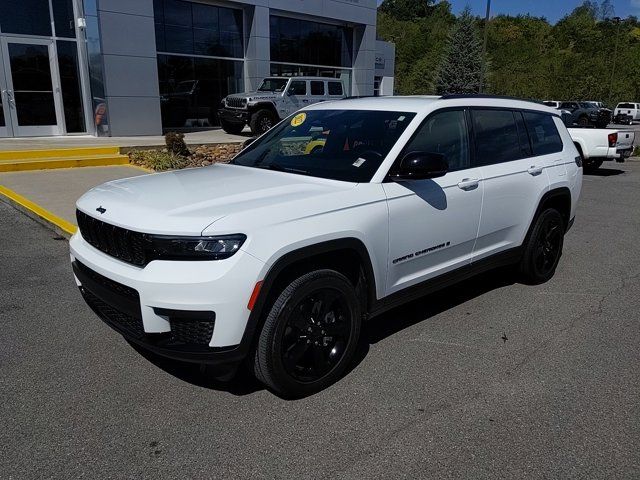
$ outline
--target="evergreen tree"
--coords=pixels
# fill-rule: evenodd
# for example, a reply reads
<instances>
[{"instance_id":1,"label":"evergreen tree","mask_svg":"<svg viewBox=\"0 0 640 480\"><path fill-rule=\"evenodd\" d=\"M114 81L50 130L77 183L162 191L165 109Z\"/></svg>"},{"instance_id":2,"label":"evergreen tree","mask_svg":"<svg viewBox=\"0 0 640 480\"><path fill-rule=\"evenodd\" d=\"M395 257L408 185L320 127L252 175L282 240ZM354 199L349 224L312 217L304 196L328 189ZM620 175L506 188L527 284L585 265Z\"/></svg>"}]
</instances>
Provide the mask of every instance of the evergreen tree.
<instances>
[{"instance_id":1,"label":"evergreen tree","mask_svg":"<svg viewBox=\"0 0 640 480\"><path fill-rule=\"evenodd\" d=\"M435 0L384 0L378 8L380 12L387 14L396 19L401 20L413 20L417 18L422 18L426 17L431 13Z\"/></svg>"},{"instance_id":2,"label":"evergreen tree","mask_svg":"<svg viewBox=\"0 0 640 480\"><path fill-rule=\"evenodd\" d=\"M475 18L471 14L470 9L466 8L453 27L449 36L444 57L437 80L437 94L474 93L478 93L480 88L482 69L482 44Z\"/></svg>"}]
</instances>

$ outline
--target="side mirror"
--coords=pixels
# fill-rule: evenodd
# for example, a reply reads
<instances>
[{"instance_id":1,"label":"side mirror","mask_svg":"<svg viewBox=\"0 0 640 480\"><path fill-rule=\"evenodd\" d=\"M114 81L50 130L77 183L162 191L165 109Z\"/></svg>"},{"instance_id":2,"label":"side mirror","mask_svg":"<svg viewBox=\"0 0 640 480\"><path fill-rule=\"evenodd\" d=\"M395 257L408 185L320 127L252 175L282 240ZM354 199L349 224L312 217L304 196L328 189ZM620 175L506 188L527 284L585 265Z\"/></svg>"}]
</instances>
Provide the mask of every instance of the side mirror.
<instances>
[{"instance_id":1,"label":"side mirror","mask_svg":"<svg viewBox=\"0 0 640 480\"><path fill-rule=\"evenodd\" d=\"M410 152L403 157L397 170L391 174L391 178L395 180L414 180L438 178L444 176L448 171L448 164L443 154L424 152Z\"/></svg>"}]
</instances>

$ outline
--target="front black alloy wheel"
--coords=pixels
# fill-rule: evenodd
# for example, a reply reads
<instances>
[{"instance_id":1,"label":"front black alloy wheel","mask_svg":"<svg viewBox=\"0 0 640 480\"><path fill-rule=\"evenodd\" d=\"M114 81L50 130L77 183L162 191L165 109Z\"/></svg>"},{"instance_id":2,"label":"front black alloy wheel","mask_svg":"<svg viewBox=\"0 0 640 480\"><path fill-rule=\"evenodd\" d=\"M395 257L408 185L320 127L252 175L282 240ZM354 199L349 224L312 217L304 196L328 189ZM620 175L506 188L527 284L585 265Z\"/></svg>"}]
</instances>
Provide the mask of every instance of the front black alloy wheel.
<instances>
[{"instance_id":1,"label":"front black alloy wheel","mask_svg":"<svg viewBox=\"0 0 640 480\"><path fill-rule=\"evenodd\" d=\"M340 377L352 358L356 348L360 330L361 316L360 308L354 287L348 279L338 272L330 270L318 270L304 275L293 281L279 296L270 310L260 335L254 361L254 370L257 378L282 396L292 398L305 396L324 389Z\"/></svg>"},{"instance_id":2,"label":"front black alloy wheel","mask_svg":"<svg viewBox=\"0 0 640 480\"><path fill-rule=\"evenodd\" d=\"M562 252L565 230L565 225L561 214L552 207L543 211L537 218L530 235L521 261L520 270L525 282L531 284L541 284L553 277Z\"/></svg>"}]
</instances>

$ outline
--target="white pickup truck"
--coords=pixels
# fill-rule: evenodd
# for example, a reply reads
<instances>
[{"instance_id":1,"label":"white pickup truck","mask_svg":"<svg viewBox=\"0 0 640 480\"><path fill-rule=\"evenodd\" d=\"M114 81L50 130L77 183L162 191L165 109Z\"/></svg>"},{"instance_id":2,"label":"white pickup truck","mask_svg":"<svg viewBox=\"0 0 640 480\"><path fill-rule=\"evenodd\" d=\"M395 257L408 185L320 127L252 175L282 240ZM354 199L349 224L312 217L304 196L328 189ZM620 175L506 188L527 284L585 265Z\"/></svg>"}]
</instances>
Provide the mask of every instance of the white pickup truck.
<instances>
[{"instance_id":1,"label":"white pickup truck","mask_svg":"<svg viewBox=\"0 0 640 480\"><path fill-rule=\"evenodd\" d=\"M620 163L632 155L635 136L633 131L609 129L570 127L568 130L573 140L575 145L582 157L585 170L594 170L600 168L604 161L610 161L614 160Z\"/></svg>"}]
</instances>

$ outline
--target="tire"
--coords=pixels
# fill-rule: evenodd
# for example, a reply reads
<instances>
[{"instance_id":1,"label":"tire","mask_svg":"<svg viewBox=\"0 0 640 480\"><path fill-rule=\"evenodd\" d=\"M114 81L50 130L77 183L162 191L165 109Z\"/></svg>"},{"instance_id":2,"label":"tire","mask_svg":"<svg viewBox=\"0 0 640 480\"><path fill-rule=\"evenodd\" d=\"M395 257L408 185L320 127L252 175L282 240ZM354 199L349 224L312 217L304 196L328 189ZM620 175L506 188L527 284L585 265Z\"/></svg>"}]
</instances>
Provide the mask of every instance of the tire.
<instances>
[{"instance_id":1,"label":"tire","mask_svg":"<svg viewBox=\"0 0 640 480\"><path fill-rule=\"evenodd\" d=\"M585 115L582 116L578 118L578 125L583 126L589 126L590 124L589 118Z\"/></svg>"},{"instance_id":2,"label":"tire","mask_svg":"<svg viewBox=\"0 0 640 480\"><path fill-rule=\"evenodd\" d=\"M604 161L602 160L592 160L590 159L583 164L585 173L586 172L594 172L598 170L602 165Z\"/></svg>"},{"instance_id":3,"label":"tire","mask_svg":"<svg viewBox=\"0 0 640 480\"><path fill-rule=\"evenodd\" d=\"M540 213L534 222L533 227L527 241L519 267L520 275L524 283L534 285L545 283L553 277L562 253L564 235L566 228L562 216L556 209L548 208Z\"/></svg>"},{"instance_id":4,"label":"tire","mask_svg":"<svg viewBox=\"0 0 640 480\"><path fill-rule=\"evenodd\" d=\"M324 389L340 378L352 359L356 349L360 332L362 313L355 289L345 276L333 270L318 270L303 275L290 283L278 297L268 313L257 343L254 359L254 374L258 380L284 398L299 398L310 395Z\"/></svg>"},{"instance_id":5,"label":"tire","mask_svg":"<svg viewBox=\"0 0 640 480\"><path fill-rule=\"evenodd\" d=\"M245 125L241 123L235 123L224 120L220 120L220 123L222 128L226 133L236 135L240 134L244 128Z\"/></svg>"},{"instance_id":6,"label":"tire","mask_svg":"<svg viewBox=\"0 0 640 480\"><path fill-rule=\"evenodd\" d=\"M260 135L264 133L274 126L276 122L274 116L272 112L266 109L261 109L256 112L252 115L250 119L249 124L251 131L254 135Z\"/></svg>"}]
</instances>

